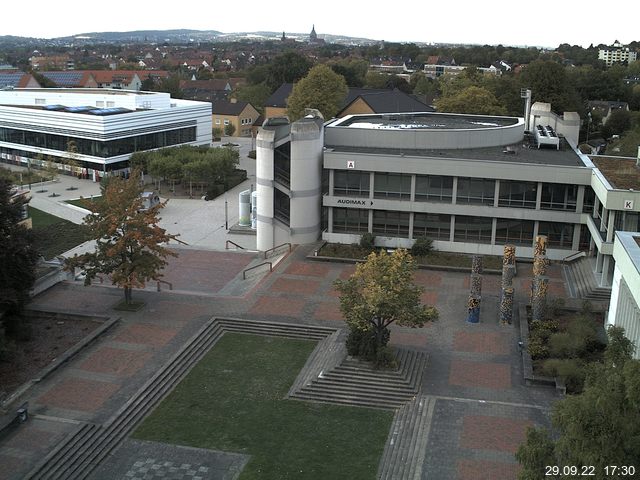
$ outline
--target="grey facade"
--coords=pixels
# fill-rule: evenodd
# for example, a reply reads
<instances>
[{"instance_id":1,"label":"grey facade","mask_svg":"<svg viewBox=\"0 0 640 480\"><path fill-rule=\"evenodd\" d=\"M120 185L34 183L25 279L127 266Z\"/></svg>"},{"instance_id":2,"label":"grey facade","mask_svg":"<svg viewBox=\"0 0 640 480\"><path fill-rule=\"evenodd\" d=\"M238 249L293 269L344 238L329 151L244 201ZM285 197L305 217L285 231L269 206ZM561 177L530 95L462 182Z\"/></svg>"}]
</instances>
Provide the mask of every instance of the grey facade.
<instances>
[{"instance_id":1,"label":"grey facade","mask_svg":"<svg viewBox=\"0 0 640 480\"><path fill-rule=\"evenodd\" d=\"M410 247L417 237L431 237L437 250L473 254L501 255L506 242L518 246L518 257L532 257L534 240L537 235L548 235L548 257L557 261L581 250L597 257L597 273L601 284L610 284L613 274L613 232L617 229L637 230L640 207L640 192L616 192L587 156L576 149L578 123L571 113L558 118L544 106L534 105L530 121L533 129L537 125L552 126L548 131L557 134L559 147L539 144L534 136L525 131L524 118L424 113L383 115L355 115L327 122L324 126L323 149L317 157L322 166L322 240L339 243L356 243L364 232L374 233L377 245L389 247ZM291 182L294 183L293 166L298 161L293 153L296 138L285 134L291 145ZM258 169L260 173L261 154L258 150ZM321 178L304 172L306 178Z\"/></svg>"}]
</instances>

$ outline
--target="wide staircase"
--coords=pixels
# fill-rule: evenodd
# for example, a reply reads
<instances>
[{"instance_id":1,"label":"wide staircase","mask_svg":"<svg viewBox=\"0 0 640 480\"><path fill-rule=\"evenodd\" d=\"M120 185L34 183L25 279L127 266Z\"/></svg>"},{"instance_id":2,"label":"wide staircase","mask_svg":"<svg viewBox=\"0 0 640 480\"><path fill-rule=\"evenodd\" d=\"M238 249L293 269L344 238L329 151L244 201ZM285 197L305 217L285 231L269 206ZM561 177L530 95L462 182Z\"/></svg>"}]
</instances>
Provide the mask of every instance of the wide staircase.
<instances>
[{"instance_id":1,"label":"wide staircase","mask_svg":"<svg viewBox=\"0 0 640 480\"><path fill-rule=\"evenodd\" d=\"M395 415L379 466L378 473L378 480L420 480L422 476L422 471L432 418L435 408L436 399L425 395L420 395L399 409Z\"/></svg>"},{"instance_id":2,"label":"wide staircase","mask_svg":"<svg viewBox=\"0 0 640 480\"><path fill-rule=\"evenodd\" d=\"M598 285L592 266L592 260L586 257L582 257L570 262L564 263L564 272L574 298L578 298L592 301L603 302L609 302L611 297L611 288Z\"/></svg>"},{"instance_id":3,"label":"wide staircase","mask_svg":"<svg viewBox=\"0 0 640 480\"><path fill-rule=\"evenodd\" d=\"M321 340L335 333L335 329L331 328L272 322L265 322L246 320L212 318L150 379L141 388L124 406L103 425L98 425L89 423L83 424L69 437L45 457L27 474L26 479L66 480L85 479L133 430L138 423L181 381L195 364L203 357L225 332L236 332L272 336Z\"/></svg>"},{"instance_id":4,"label":"wide staircase","mask_svg":"<svg viewBox=\"0 0 640 480\"><path fill-rule=\"evenodd\" d=\"M419 390L428 357L427 353L405 349L396 349L397 370L386 370L376 369L371 363L350 357L346 357L338 364L331 369L319 371L316 377L310 379L294 391L290 393L290 397L303 400L387 409L398 409L415 398Z\"/></svg>"}]
</instances>

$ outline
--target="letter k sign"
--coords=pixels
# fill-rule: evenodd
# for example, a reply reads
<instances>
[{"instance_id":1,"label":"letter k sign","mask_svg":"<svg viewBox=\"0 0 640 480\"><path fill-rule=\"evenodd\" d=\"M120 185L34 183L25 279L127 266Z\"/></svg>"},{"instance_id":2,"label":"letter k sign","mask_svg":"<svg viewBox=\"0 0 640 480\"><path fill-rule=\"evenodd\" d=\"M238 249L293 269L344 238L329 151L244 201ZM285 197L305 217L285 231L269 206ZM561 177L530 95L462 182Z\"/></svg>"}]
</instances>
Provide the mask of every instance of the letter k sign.
<instances>
[{"instance_id":1,"label":"letter k sign","mask_svg":"<svg viewBox=\"0 0 640 480\"><path fill-rule=\"evenodd\" d=\"M624 200L624 207L622 207L626 210L631 210L633 209L634 201L632 200Z\"/></svg>"}]
</instances>

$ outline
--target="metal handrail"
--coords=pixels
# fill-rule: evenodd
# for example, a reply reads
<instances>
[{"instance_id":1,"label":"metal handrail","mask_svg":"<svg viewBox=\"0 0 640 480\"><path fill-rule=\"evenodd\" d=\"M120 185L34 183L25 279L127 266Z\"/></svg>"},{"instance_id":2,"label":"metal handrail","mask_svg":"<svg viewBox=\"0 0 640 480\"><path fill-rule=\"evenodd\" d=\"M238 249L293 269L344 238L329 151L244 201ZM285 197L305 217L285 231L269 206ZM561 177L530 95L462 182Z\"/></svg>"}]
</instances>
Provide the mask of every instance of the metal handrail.
<instances>
[{"instance_id":1,"label":"metal handrail","mask_svg":"<svg viewBox=\"0 0 640 480\"><path fill-rule=\"evenodd\" d=\"M169 290L172 290L172 283L167 281L159 280L157 282L157 291L160 292L161 290L160 285L161 283L165 284L169 286Z\"/></svg>"},{"instance_id":2,"label":"metal handrail","mask_svg":"<svg viewBox=\"0 0 640 480\"><path fill-rule=\"evenodd\" d=\"M562 260L562 264L564 265L569 262L578 259L576 258L585 257L587 252L581 251L575 253L563 258Z\"/></svg>"},{"instance_id":3,"label":"metal handrail","mask_svg":"<svg viewBox=\"0 0 640 480\"><path fill-rule=\"evenodd\" d=\"M265 265L269 265L269 271L271 272L273 271L273 267L272 262L264 262L262 263L261 263L252 267L243 270L243 280L246 279L246 273L249 271Z\"/></svg>"},{"instance_id":4,"label":"metal handrail","mask_svg":"<svg viewBox=\"0 0 640 480\"><path fill-rule=\"evenodd\" d=\"M230 240L226 240L225 247L225 249L229 249L229 244L231 244L238 248L245 250L244 249L246 248Z\"/></svg>"},{"instance_id":5,"label":"metal handrail","mask_svg":"<svg viewBox=\"0 0 640 480\"><path fill-rule=\"evenodd\" d=\"M288 246L289 248L289 252L293 251L292 250L292 244L288 242L287 242L274 247L265 251L264 252L264 258L266 259L268 255L268 253L272 252L284 246Z\"/></svg>"}]
</instances>

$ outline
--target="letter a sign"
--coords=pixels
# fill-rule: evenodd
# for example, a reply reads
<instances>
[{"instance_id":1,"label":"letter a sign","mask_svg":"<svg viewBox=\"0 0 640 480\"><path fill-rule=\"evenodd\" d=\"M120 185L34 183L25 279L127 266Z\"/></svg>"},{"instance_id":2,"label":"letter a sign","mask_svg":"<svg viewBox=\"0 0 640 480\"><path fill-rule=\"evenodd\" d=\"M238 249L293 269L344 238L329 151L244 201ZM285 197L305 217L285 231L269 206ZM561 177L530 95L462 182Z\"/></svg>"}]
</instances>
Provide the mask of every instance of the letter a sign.
<instances>
[{"instance_id":1,"label":"letter a sign","mask_svg":"<svg viewBox=\"0 0 640 480\"><path fill-rule=\"evenodd\" d=\"M634 201L632 200L624 200L624 207L622 207L626 210L632 210L634 205Z\"/></svg>"},{"instance_id":2,"label":"letter a sign","mask_svg":"<svg viewBox=\"0 0 640 480\"><path fill-rule=\"evenodd\" d=\"M355 169L355 162L354 160L351 160L347 161L347 169Z\"/></svg>"}]
</instances>

